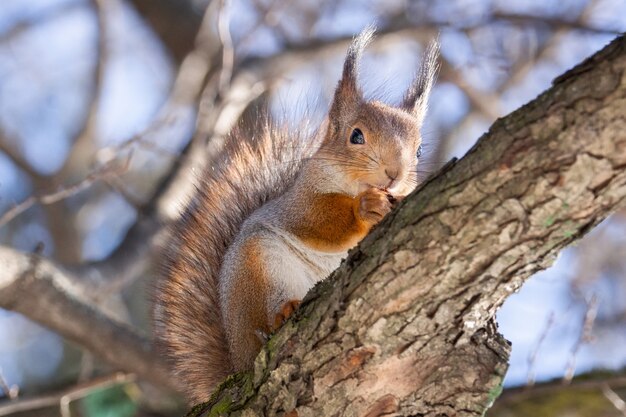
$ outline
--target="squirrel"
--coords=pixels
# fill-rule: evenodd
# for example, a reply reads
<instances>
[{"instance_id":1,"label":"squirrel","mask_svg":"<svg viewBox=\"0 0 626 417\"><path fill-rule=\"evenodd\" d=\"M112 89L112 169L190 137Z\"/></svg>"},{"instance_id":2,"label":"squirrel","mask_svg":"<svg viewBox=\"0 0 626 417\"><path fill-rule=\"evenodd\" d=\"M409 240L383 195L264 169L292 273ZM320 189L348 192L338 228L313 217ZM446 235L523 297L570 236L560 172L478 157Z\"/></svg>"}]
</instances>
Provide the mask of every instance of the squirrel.
<instances>
[{"instance_id":1,"label":"squirrel","mask_svg":"<svg viewBox=\"0 0 626 417\"><path fill-rule=\"evenodd\" d=\"M421 66L401 105L397 107L365 99L357 83L358 66L364 49L374 34L370 27L354 38L347 52L342 73L327 117L315 134L307 138L275 128L264 122L250 136L236 128L230 135L220 163L204 172L199 180L195 197L172 228L161 258L162 279L158 285L154 309L157 340L163 345L176 377L189 399L195 403L207 401L216 385L233 372L251 369L266 335L277 329L296 308L308 290L335 270L346 255L399 201L417 187L417 168L422 148L420 129L424 121L428 98L437 70L438 42L433 42L424 55Z\"/></svg>"}]
</instances>

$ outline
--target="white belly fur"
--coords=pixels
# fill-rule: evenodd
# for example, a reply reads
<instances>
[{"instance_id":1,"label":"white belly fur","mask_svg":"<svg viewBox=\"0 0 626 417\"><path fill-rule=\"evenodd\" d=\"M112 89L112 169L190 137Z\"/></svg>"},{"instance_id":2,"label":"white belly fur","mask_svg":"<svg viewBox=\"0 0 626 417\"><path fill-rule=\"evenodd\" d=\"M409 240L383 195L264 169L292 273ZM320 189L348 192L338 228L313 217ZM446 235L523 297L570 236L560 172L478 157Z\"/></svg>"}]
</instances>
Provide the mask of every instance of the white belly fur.
<instances>
[{"instance_id":1,"label":"white belly fur","mask_svg":"<svg viewBox=\"0 0 626 417\"><path fill-rule=\"evenodd\" d=\"M271 272L272 288L268 295L268 306L271 311L278 312L285 302L294 299L301 300L315 284L328 276L340 265L342 258L346 257L346 252L336 253L328 253L317 251L305 245L297 238L280 229L265 225L272 234L276 235L277 239L272 239L272 244L267 249L266 253Z\"/></svg>"}]
</instances>

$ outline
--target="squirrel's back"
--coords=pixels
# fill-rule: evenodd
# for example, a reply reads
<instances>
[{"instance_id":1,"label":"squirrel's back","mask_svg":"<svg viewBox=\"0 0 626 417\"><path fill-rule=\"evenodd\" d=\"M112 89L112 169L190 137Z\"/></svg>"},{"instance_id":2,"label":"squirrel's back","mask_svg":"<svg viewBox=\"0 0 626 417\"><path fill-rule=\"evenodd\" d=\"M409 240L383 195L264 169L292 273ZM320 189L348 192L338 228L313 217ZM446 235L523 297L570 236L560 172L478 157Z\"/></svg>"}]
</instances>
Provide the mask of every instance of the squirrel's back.
<instances>
[{"instance_id":1,"label":"squirrel's back","mask_svg":"<svg viewBox=\"0 0 626 417\"><path fill-rule=\"evenodd\" d=\"M178 221L172 226L160 259L161 272L154 307L157 339L164 349L178 381L194 402L206 400L217 384L233 371L229 356L219 304L218 277L224 255L246 218L266 202L282 194L293 182L304 160L313 154L319 144L311 138L305 140L273 127L268 123L261 123L247 136L243 129L237 129L230 135L220 160L205 169L198 181L196 194Z\"/></svg>"}]
</instances>

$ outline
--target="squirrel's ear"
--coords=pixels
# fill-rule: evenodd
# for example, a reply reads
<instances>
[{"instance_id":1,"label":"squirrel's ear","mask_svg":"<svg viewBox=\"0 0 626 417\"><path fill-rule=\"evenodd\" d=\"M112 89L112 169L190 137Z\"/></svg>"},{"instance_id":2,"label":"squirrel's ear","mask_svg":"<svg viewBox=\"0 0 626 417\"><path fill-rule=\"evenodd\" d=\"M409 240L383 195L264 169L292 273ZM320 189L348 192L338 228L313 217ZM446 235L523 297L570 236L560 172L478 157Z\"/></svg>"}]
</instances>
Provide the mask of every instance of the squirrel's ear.
<instances>
[{"instance_id":1,"label":"squirrel's ear","mask_svg":"<svg viewBox=\"0 0 626 417\"><path fill-rule=\"evenodd\" d=\"M439 49L439 43L435 39L428 47L426 51L423 55L421 65L410 88L408 90L405 95L402 107L416 117L420 125L423 123L426 114L429 95L433 84L436 78L439 67L438 61Z\"/></svg>"},{"instance_id":2,"label":"squirrel's ear","mask_svg":"<svg viewBox=\"0 0 626 417\"><path fill-rule=\"evenodd\" d=\"M368 45L372 38L375 30L372 26L368 26L354 39L349 48L344 63L342 77L337 86L330 112L330 121L344 120L357 110L358 106L362 101L362 94L357 84L358 68L359 64L364 48Z\"/></svg>"}]
</instances>

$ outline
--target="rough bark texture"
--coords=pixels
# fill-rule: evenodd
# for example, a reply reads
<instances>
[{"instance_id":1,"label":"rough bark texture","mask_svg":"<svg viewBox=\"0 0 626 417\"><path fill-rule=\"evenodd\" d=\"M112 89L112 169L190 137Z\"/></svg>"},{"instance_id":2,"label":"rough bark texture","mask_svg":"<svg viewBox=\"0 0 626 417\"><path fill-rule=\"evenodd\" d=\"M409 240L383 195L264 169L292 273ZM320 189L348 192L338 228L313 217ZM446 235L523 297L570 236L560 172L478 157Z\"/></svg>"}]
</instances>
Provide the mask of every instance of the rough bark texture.
<instances>
[{"instance_id":1,"label":"rough bark texture","mask_svg":"<svg viewBox=\"0 0 626 417\"><path fill-rule=\"evenodd\" d=\"M556 80L554 86L535 100L505 118L497 121L465 158L451 165L408 198L351 253L338 271L311 292L297 313L264 347L252 373L230 377L214 395L212 403L195 408L193 415L377 416L384 415L445 416L481 416L499 394L510 347L491 324L496 311L508 295L517 290L530 275L550 265L561 248L577 240L626 200L626 41L623 36L591 58Z\"/></svg>"}]
</instances>

